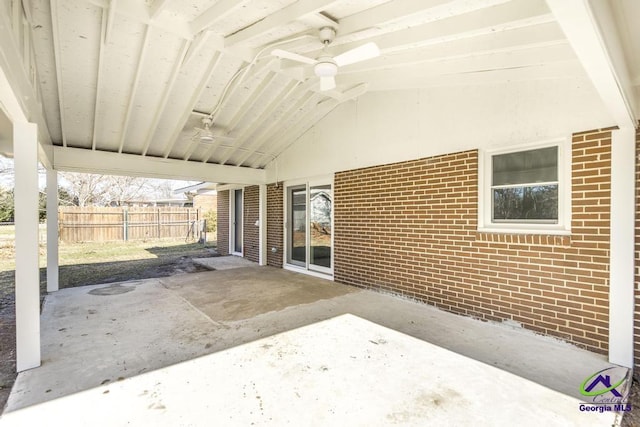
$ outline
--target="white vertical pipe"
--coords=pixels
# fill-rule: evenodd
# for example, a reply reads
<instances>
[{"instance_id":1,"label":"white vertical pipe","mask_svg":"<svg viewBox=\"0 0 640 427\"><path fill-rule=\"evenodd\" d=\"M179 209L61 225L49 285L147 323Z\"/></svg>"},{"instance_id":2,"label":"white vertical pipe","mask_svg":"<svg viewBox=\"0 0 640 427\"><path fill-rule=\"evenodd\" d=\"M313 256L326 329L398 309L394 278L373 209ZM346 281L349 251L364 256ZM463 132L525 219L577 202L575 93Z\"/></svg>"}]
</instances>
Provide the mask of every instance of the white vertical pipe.
<instances>
[{"instance_id":1,"label":"white vertical pipe","mask_svg":"<svg viewBox=\"0 0 640 427\"><path fill-rule=\"evenodd\" d=\"M58 242L58 188L57 171L53 169L48 169L46 177L47 215L47 292L53 292L59 290L59 265Z\"/></svg>"},{"instance_id":2,"label":"white vertical pipe","mask_svg":"<svg viewBox=\"0 0 640 427\"><path fill-rule=\"evenodd\" d=\"M626 127L612 132L611 181L610 271L609 322L609 362L633 369L634 319L634 246L635 226L634 222L635 210L635 129Z\"/></svg>"},{"instance_id":3,"label":"white vertical pipe","mask_svg":"<svg viewBox=\"0 0 640 427\"><path fill-rule=\"evenodd\" d=\"M40 347L40 307L39 266L38 193L37 124L23 123L13 123L14 166L15 170L15 237L16 265L15 282L16 304L16 355L17 371L22 371L39 366L41 362Z\"/></svg>"},{"instance_id":4,"label":"white vertical pipe","mask_svg":"<svg viewBox=\"0 0 640 427\"><path fill-rule=\"evenodd\" d=\"M229 223L225 225L228 230L228 254L233 254L235 251L235 224L236 220L235 215L235 191L237 191L233 189L229 191Z\"/></svg>"},{"instance_id":5,"label":"white vertical pipe","mask_svg":"<svg viewBox=\"0 0 640 427\"><path fill-rule=\"evenodd\" d=\"M267 187L264 183L259 186L259 265L263 266L267 264Z\"/></svg>"}]
</instances>

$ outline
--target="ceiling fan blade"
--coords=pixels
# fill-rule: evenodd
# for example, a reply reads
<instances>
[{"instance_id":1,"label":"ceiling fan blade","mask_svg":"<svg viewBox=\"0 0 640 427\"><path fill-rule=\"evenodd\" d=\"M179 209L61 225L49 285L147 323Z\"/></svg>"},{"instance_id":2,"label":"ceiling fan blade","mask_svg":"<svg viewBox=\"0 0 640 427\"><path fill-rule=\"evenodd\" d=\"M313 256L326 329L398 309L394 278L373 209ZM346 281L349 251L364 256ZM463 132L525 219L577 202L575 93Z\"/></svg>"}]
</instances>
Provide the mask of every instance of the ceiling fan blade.
<instances>
[{"instance_id":1,"label":"ceiling fan blade","mask_svg":"<svg viewBox=\"0 0 640 427\"><path fill-rule=\"evenodd\" d=\"M213 138L215 139L228 142L235 142L236 140L236 138L228 136L219 135L215 135L214 133Z\"/></svg>"},{"instance_id":2,"label":"ceiling fan blade","mask_svg":"<svg viewBox=\"0 0 640 427\"><path fill-rule=\"evenodd\" d=\"M377 45L373 42L370 42L363 45L350 50L343 53L339 55L334 58L335 63L340 67L348 65L373 58L380 55L380 51Z\"/></svg>"},{"instance_id":3,"label":"ceiling fan blade","mask_svg":"<svg viewBox=\"0 0 640 427\"><path fill-rule=\"evenodd\" d=\"M199 137L200 142L204 144L209 144L213 143L217 141L222 141L232 143L236 141L236 138L228 136L223 135L219 135L210 132L206 133L200 133L200 135L194 135L194 139Z\"/></svg>"},{"instance_id":4,"label":"ceiling fan blade","mask_svg":"<svg viewBox=\"0 0 640 427\"><path fill-rule=\"evenodd\" d=\"M270 53L275 56L282 59L287 59L303 63L312 65L316 63L316 60L299 54L279 49L275 49Z\"/></svg>"},{"instance_id":5,"label":"ceiling fan blade","mask_svg":"<svg viewBox=\"0 0 640 427\"><path fill-rule=\"evenodd\" d=\"M327 76L323 77L320 77L320 90L323 91L334 89L336 86L335 78L332 76Z\"/></svg>"}]
</instances>

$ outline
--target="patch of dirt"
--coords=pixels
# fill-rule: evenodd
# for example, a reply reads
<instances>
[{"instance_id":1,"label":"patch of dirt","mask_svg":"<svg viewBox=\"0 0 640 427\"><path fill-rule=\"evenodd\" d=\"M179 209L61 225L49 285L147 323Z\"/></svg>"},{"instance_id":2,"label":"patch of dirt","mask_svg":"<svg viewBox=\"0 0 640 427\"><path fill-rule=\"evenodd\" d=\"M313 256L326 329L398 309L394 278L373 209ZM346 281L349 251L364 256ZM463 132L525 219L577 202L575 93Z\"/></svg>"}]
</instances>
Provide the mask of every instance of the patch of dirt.
<instances>
[{"instance_id":1,"label":"patch of dirt","mask_svg":"<svg viewBox=\"0 0 640 427\"><path fill-rule=\"evenodd\" d=\"M192 273L211 270L193 262L193 258L201 258L217 256L210 251L204 250L199 253L194 253L189 256L170 256L161 258L144 260L108 262L107 263L60 266L60 288L65 288L96 284L117 282L121 281L171 276L179 274ZM4 411L11 389L16 378L15 294L4 290L0 295L0 414ZM46 294L46 270L41 268L41 296ZM3 280L10 280L14 282L14 271L9 272L2 272Z\"/></svg>"},{"instance_id":2,"label":"patch of dirt","mask_svg":"<svg viewBox=\"0 0 640 427\"><path fill-rule=\"evenodd\" d=\"M3 410L16 377L16 357L15 342L16 338L15 331L15 300L13 295L7 295L0 298L0 344L0 375L0 414Z\"/></svg>"},{"instance_id":3,"label":"patch of dirt","mask_svg":"<svg viewBox=\"0 0 640 427\"><path fill-rule=\"evenodd\" d=\"M640 426L640 383L636 377L634 377L628 399L628 402L631 406L631 411L624 414L622 420L621 427L636 427Z\"/></svg>"}]
</instances>

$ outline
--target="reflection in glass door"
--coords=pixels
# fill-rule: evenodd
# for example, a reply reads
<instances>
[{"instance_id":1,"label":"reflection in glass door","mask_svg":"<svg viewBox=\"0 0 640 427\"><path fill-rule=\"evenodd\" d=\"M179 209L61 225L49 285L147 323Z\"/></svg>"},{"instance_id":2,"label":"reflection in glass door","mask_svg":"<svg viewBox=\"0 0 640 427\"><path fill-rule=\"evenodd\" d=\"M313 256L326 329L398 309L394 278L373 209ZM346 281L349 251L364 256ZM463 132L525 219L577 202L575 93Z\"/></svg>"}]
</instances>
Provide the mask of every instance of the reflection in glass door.
<instances>
[{"instance_id":1,"label":"reflection in glass door","mask_svg":"<svg viewBox=\"0 0 640 427\"><path fill-rule=\"evenodd\" d=\"M323 183L318 185L312 184L287 187L287 263L314 271L331 274L332 270L332 185Z\"/></svg>"},{"instance_id":2,"label":"reflection in glass door","mask_svg":"<svg viewBox=\"0 0 640 427\"><path fill-rule=\"evenodd\" d=\"M306 186L296 187L288 189L289 193L288 238L289 243L288 259L288 263L306 267L306 225L307 221L306 206L306 194L307 196Z\"/></svg>"},{"instance_id":3,"label":"reflection in glass door","mask_svg":"<svg viewBox=\"0 0 640 427\"><path fill-rule=\"evenodd\" d=\"M331 268L331 251L332 223L331 219L332 215L332 194L331 185L310 186L309 197L310 223L310 243L309 247L310 255L309 268L321 271Z\"/></svg>"}]
</instances>

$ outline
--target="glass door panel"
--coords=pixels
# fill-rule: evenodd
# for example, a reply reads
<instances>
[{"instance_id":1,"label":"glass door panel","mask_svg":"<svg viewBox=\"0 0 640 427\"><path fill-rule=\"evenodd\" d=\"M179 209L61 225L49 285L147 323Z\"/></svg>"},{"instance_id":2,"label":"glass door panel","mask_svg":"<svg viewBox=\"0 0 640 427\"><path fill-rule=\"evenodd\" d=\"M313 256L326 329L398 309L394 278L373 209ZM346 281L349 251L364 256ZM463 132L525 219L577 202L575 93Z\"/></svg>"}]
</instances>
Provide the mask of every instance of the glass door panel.
<instances>
[{"instance_id":1,"label":"glass door panel","mask_svg":"<svg viewBox=\"0 0 640 427\"><path fill-rule=\"evenodd\" d=\"M242 253L243 233L243 190L234 190L234 221L233 219L234 226L234 249L233 247L235 253Z\"/></svg>"},{"instance_id":2,"label":"glass door panel","mask_svg":"<svg viewBox=\"0 0 640 427\"><path fill-rule=\"evenodd\" d=\"M306 267L307 227L307 211L306 207L307 199L307 195L306 186L302 187L295 187L289 189L288 217L287 221L289 225L288 230L289 245L288 258L289 263Z\"/></svg>"},{"instance_id":3,"label":"glass door panel","mask_svg":"<svg viewBox=\"0 0 640 427\"><path fill-rule=\"evenodd\" d=\"M332 236L332 200L333 198L331 185L310 186L309 197L309 209L310 213L309 236L310 243L309 248L310 257L309 264L309 269L322 270L331 268Z\"/></svg>"},{"instance_id":4,"label":"glass door panel","mask_svg":"<svg viewBox=\"0 0 640 427\"><path fill-rule=\"evenodd\" d=\"M322 181L287 187L286 192L287 205L286 214L287 232L286 236L287 264L325 274L332 274L332 223L333 193L331 184Z\"/></svg>"}]
</instances>

